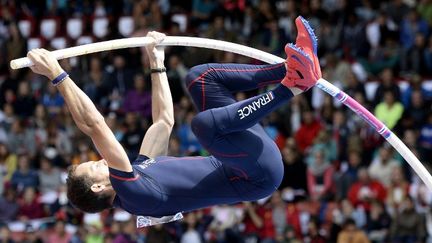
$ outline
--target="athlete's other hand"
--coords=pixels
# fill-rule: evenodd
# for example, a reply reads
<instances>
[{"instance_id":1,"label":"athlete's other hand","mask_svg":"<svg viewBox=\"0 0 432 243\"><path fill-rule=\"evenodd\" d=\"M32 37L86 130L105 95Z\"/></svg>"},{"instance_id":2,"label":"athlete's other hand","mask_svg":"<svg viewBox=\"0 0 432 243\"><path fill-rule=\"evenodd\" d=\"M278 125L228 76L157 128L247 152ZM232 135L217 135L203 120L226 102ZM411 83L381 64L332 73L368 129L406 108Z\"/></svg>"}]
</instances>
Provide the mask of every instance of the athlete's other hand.
<instances>
[{"instance_id":1,"label":"athlete's other hand","mask_svg":"<svg viewBox=\"0 0 432 243\"><path fill-rule=\"evenodd\" d=\"M35 73L40 74L45 76L49 79L52 80L57 77L57 76L63 72L64 72L60 65L51 52L47 51L48 50L37 48L39 49L34 49L30 51L27 53L27 57L35 64L29 68Z\"/></svg>"},{"instance_id":2,"label":"athlete's other hand","mask_svg":"<svg viewBox=\"0 0 432 243\"><path fill-rule=\"evenodd\" d=\"M161 43L164 39L166 35L162 33L154 31L149 31L146 36L152 38L154 41L145 47L150 61L150 66L153 68L159 67L163 66L164 58L165 58L164 51L163 47L157 47L157 44Z\"/></svg>"}]
</instances>

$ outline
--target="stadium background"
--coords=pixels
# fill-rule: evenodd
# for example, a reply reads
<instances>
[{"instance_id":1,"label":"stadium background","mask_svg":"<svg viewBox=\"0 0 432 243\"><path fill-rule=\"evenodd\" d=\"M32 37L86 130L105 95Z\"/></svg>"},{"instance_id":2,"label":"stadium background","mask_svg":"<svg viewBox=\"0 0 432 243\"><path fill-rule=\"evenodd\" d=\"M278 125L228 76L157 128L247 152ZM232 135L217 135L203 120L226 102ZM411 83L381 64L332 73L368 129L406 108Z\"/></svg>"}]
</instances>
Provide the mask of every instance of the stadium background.
<instances>
[{"instance_id":1,"label":"stadium background","mask_svg":"<svg viewBox=\"0 0 432 243\"><path fill-rule=\"evenodd\" d=\"M399 156L364 122L316 88L295 98L287 105L266 118L262 124L278 145L284 158L285 176L281 187L271 198L257 202L234 205L221 205L186 214L183 221L136 230L134 218L124 212L115 209L94 215L85 215L70 206L65 195L65 171L68 165L99 158L90 140L77 130L61 96L47 80L25 69L17 71L9 69L9 61L26 55L28 49L43 47L51 50L93 42L133 36L143 36L151 29L171 35L198 36L241 43L284 57L284 44L295 40L296 32L293 19L300 14L309 19L319 38L319 53L324 77L344 90L386 123L429 168L432 161L432 115L431 110L432 84L428 80L432 75L432 0L397 0L383 1L361 0L278 0L195 0L191 1L141 0L92 1L88 0L31 0L19 1L1 0L0 6L0 237L2 242L230 242L357 242L366 236L373 242L432 242L432 194ZM139 47L125 50L106 52L61 61L62 66L95 103L131 158L135 157L144 134L150 123L150 82L146 56ZM170 143L170 155L176 156L206 154L190 130L190 121L195 112L183 89L185 74L191 66L207 62L259 63L254 60L228 53L192 48L175 47L166 49L167 72L174 100L176 123ZM243 99L257 93L237 93L237 99Z\"/></svg>"}]
</instances>

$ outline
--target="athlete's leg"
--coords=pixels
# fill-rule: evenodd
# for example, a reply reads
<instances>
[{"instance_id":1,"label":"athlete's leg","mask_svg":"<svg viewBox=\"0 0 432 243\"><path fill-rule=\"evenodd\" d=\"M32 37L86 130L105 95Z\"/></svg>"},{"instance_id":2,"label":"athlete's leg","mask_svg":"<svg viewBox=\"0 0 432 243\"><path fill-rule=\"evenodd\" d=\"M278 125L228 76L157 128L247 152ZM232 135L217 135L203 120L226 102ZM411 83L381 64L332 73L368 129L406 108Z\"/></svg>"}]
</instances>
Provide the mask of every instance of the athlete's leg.
<instances>
[{"instance_id":1,"label":"athlete's leg","mask_svg":"<svg viewBox=\"0 0 432 243\"><path fill-rule=\"evenodd\" d=\"M205 110L197 114L192 121L191 125L194 132L201 144L226 167L226 174L233 180L232 185L239 193L242 197L242 200L255 200L266 196L272 193L279 185L283 176L283 167L281 155L277 147L264 130L258 123L262 118L281 105L286 103L293 95L289 89L282 85L266 93L243 101L237 102L225 106Z\"/></svg>"},{"instance_id":2,"label":"athlete's leg","mask_svg":"<svg viewBox=\"0 0 432 243\"><path fill-rule=\"evenodd\" d=\"M198 110L202 111L206 109L224 106L236 102L231 93L241 91L251 90L271 84L278 83L285 77L286 73L285 63L270 65L258 65L236 64L215 64L205 64L196 66L191 69L187 76L187 88L191 95Z\"/></svg>"},{"instance_id":3,"label":"athlete's leg","mask_svg":"<svg viewBox=\"0 0 432 243\"><path fill-rule=\"evenodd\" d=\"M231 93L238 91L252 89L280 81L286 76L286 70L284 64L254 66L237 64L209 64L198 66L192 69L188 76L188 85L190 93L198 109L203 110L193 118L191 126L200 143L215 157L222 162L226 174L235 190L239 192L243 200L255 200L271 194L279 185L283 175L282 159L277 147L258 123L264 116L289 100L294 95L288 88L280 84L270 92L236 103Z\"/></svg>"}]
</instances>

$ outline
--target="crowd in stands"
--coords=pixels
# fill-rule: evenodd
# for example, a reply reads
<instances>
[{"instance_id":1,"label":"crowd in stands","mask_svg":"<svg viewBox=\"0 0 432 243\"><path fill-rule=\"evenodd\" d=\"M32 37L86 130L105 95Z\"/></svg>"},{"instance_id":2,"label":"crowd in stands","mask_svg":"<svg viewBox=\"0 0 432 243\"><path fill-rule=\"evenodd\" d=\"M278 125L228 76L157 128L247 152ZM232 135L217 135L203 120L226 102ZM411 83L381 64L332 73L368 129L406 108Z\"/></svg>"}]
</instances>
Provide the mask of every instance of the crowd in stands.
<instances>
[{"instance_id":1,"label":"crowd in stands","mask_svg":"<svg viewBox=\"0 0 432 243\"><path fill-rule=\"evenodd\" d=\"M29 69L13 70L9 68L9 60L25 56L30 47L40 46L52 50L60 47L133 36L143 36L151 29L171 35L197 36L234 42L260 49L285 58L284 44L295 41L296 31L293 20L300 14L309 20L318 36L319 54L324 78L342 89L373 113L400 137L429 170L432 162L432 86L428 78L432 78L432 0L203 0L181 1L159 0L21 0L1 0L0 7L0 242L84 242L88 243L111 242L178 242L187 243L210 242L280 242L284 243L359 242L432 242L432 194L399 154L393 150L375 130L349 110L318 89L314 89L294 98L286 105L263 120L262 125L279 147L284 160L285 176L279 189L270 198L233 205L220 205L187 213L181 221L137 230L134 217L118 209L108 210L100 214L84 214L70 205L65 192L65 171L68 166L85 161L99 159L99 155L88 138L77 129L60 94L45 78L34 74ZM104 115L106 121L131 158L136 158L144 134L151 123L150 77L146 56L142 48L131 48L62 60L61 65L92 100ZM184 88L184 80L188 69L194 65L209 62L232 62L258 64L259 61L230 53L195 48L169 47L166 51L165 63L174 101L176 122L169 146L169 156L208 155L190 129L190 121L196 112ZM83 25L80 36L89 37L84 40L69 34L68 21L79 19ZM57 24L52 35L47 36L41 22L49 18ZM124 16L131 21L127 31L117 25ZM238 99L243 99L265 90L235 94ZM100 28L93 25L94 21L103 21Z\"/></svg>"}]
</instances>

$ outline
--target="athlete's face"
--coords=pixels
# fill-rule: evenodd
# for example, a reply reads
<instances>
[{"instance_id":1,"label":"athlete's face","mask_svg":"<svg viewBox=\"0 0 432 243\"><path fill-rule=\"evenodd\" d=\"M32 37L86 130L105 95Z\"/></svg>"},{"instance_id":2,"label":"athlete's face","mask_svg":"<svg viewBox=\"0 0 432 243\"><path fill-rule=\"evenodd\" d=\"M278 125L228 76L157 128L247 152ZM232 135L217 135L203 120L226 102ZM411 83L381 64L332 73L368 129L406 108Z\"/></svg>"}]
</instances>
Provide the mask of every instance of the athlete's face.
<instances>
[{"instance_id":1,"label":"athlete's face","mask_svg":"<svg viewBox=\"0 0 432 243\"><path fill-rule=\"evenodd\" d=\"M85 175L93 179L94 183L98 185L100 184L105 186L110 183L109 182L109 172L107 163L104 159L97 161L90 161L79 164L74 172L78 175ZM93 185L92 188L93 190Z\"/></svg>"}]
</instances>

